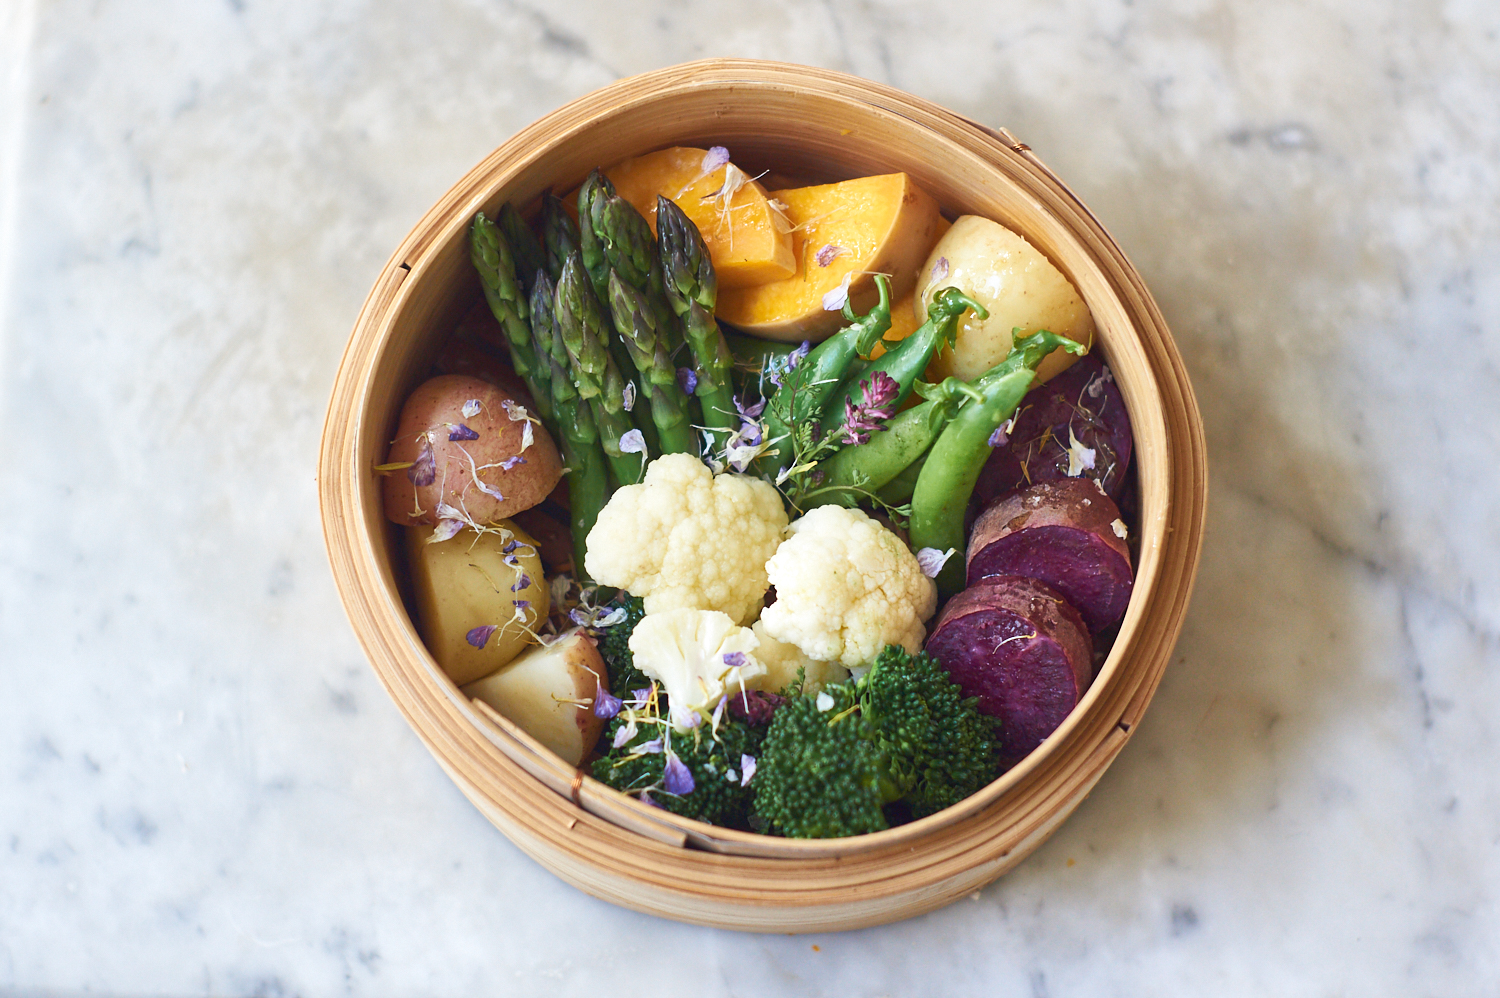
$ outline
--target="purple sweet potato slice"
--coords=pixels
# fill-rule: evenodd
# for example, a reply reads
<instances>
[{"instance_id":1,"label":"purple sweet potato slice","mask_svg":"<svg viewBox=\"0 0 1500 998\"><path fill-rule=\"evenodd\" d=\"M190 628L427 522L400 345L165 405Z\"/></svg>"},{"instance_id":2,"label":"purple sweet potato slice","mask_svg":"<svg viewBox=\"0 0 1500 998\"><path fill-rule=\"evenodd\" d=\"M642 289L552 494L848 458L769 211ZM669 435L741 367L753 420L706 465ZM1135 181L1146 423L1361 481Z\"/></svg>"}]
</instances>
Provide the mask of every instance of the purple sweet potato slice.
<instances>
[{"instance_id":1,"label":"purple sweet potato slice","mask_svg":"<svg viewBox=\"0 0 1500 998\"><path fill-rule=\"evenodd\" d=\"M997 577L969 587L949 601L927 640L925 650L943 664L967 696L977 697L980 711L1000 720L1000 753L1003 763L1013 763L1037 747L1065 718L1088 688L1092 673L1092 641L1079 615L1058 593L1037 580L1017 577Z\"/></svg>"},{"instance_id":2,"label":"purple sweet potato slice","mask_svg":"<svg viewBox=\"0 0 1500 998\"><path fill-rule=\"evenodd\" d=\"M975 486L975 496L982 505L1011 490L1037 483L1064 479L1071 473L1097 480L1117 503L1121 498L1133 447L1131 425L1121 392L1099 355L1092 352L1052 379L1026 393L1005 441L993 450Z\"/></svg>"},{"instance_id":3,"label":"purple sweet potato slice","mask_svg":"<svg viewBox=\"0 0 1500 998\"><path fill-rule=\"evenodd\" d=\"M969 585L989 576L1021 576L1038 579L1059 592L1080 614L1091 631L1095 633L1118 622L1125 613L1133 587L1133 573L1126 541L1126 529L1116 505L1092 479L1066 478L1002 495L983 511L971 530L966 562Z\"/></svg>"}]
</instances>

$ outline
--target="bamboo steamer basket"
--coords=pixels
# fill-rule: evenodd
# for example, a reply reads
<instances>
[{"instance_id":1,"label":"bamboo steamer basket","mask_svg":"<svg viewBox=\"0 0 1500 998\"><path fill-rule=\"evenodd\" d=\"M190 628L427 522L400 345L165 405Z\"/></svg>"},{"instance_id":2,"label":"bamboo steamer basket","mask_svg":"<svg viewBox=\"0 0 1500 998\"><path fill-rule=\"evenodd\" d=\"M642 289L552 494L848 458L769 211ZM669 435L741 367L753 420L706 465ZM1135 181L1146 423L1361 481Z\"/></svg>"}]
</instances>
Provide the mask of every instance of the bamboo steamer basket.
<instances>
[{"instance_id":1,"label":"bamboo steamer basket","mask_svg":"<svg viewBox=\"0 0 1500 998\"><path fill-rule=\"evenodd\" d=\"M358 638L387 692L460 790L523 851L570 884L607 901L668 918L733 929L782 932L828 931L880 924L932 910L982 886L1012 868L1049 836L1082 800L1128 740L1159 683L1186 613L1204 529L1207 474L1202 426L1186 372L1162 316L1138 274L1094 216L1022 142L917 98L851 76L794 65L744 60L708 60L634 76L578 99L526 128L486 157L426 214L391 257L360 313L338 372L322 441L318 482L325 537L337 585ZM640 804L575 771L486 705L465 699L425 651L407 608L400 529L384 520L375 465L382 460L406 394L422 379L439 344L481 295L468 258L466 228L477 210L492 215L507 200L526 210L546 190L571 191L591 168L669 145L727 145L740 165L826 181L905 170L949 214L984 214L1022 233L1071 279L1094 314L1098 337L1132 414L1140 488L1140 555L1133 597L1113 649L1078 708L1036 751L981 792L945 812L877 834L827 841L788 840L716 828Z\"/></svg>"}]
</instances>

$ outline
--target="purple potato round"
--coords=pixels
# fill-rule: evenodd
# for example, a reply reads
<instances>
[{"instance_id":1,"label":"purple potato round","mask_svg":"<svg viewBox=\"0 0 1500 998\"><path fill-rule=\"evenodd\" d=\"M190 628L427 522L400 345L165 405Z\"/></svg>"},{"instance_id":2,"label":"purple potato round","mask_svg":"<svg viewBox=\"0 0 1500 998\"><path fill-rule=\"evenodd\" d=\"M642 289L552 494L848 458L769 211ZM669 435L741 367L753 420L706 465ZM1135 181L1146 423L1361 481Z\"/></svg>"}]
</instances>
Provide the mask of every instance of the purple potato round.
<instances>
[{"instance_id":1,"label":"purple potato round","mask_svg":"<svg viewBox=\"0 0 1500 998\"><path fill-rule=\"evenodd\" d=\"M1097 351L1084 357L1057 376L1029 391L1023 400L1005 442L993 450L975 486L975 497L982 505L1011 490L1033 484L1067 478L1070 470L1099 482L1114 501L1120 501L1133 447L1131 426L1122 395ZM1085 461L1092 450L1093 468L1070 469L1070 451Z\"/></svg>"},{"instance_id":2,"label":"purple potato round","mask_svg":"<svg viewBox=\"0 0 1500 998\"><path fill-rule=\"evenodd\" d=\"M1065 478L1003 495L987 506L973 526L966 556L967 581L971 585L988 576L1022 576L1037 579L1058 591L1078 612L1094 634L1120 621L1127 607L1133 587L1133 575L1124 522L1116 505L1093 479Z\"/></svg>"},{"instance_id":3,"label":"purple potato round","mask_svg":"<svg viewBox=\"0 0 1500 998\"><path fill-rule=\"evenodd\" d=\"M945 666L966 697L977 697L980 711L1000 721L998 736L1001 762L1011 766L1037 747L1058 726L1079 701L1092 679L1092 641L1079 615L1058 593L1034 579L1000 576L970 587L949 601L927 640L925 650Z\"/></svg>"}]
</instances>

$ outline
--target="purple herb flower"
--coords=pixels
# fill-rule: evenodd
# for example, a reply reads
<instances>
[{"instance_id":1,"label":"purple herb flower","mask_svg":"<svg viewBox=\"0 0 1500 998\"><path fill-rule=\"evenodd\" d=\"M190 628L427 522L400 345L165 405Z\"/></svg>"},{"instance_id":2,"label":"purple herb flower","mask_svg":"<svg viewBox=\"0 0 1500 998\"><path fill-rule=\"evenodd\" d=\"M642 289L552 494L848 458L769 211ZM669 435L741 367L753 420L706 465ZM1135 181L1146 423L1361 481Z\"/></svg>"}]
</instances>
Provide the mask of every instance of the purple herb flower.
<instances>
[{"instance_id":1,"label":"purple herb flower","mask_svg":"<svg viewBox=\"0 0 1500 998\"><path fill-rule=\"evenodd\" d=\"M743 423L752 424L756 423L764 410L766 403L764 398L752 405L746 405L744 401L737 397L733 401Z\"/></svg>"},{"instance_id":2,"label":"purple herb flower","mask_svg":"<svg viewBox=\"0 0 1500 998\"><path fill-rule=\"evenodd\" d=\"M513 538L505 543L502 547L502 552L507 555L511 554L522 546L521 542Z\"/></svg>"},{"instance_id":3,"label":"purple herb flower","mask_svg":"<svg viewBox=\"0 0 1500 998\"><path fill-rule=\"evenodd\" d=\"M933 266L930 273L931 282L937 282L946 278L950 271L950 267L949 262L946 257L940 257Z\"/></svg>"},{"instance_id":4,"label":"purple herb flower","mask_svg":"<svg viewBox=\"0 0 1500 998\"><path fill-rule=\"evenodd\" d=\"M518 465L527 463L526 459L522 456L517 454L501 462L500 465L503 471L509 471Z\"/></svg>"},{"instance_id":5,"label":"purple herb flower","mask_svg":"<svg viewBox=\"0 0 1500 998\"><path fill-rule=\"evenodd\" d=\"M448 437L449 441L458 441L475 440L479 438L479 434L475 431L464 424L451 424L447 424L449 430Z\"/></svg>"},{"instance_id":6,"label":"purple herb flower","mask_svg":"<svg viewBox=\"0 0 1500 998\"><path fill-rule=\"evenodd\" d=\"M850 399L845 399L844 443L854 445L867 443L870 433L886 429L882 424L894 414L896 401L900 393L900 386L892 377L878 370L871 378L860 382L864 400L856 406Z\"/></svg>"},{"instance_id":7,"label":"purple herb flower","mask_svg":"<svg viewBox=\"0 0 1500 998\"><path fill-rule=\"evenodd\" d=\"M463 405L461 411L462 415L466 418L471 418L479 413L482 409L482 405L480 401L476 399L469 399Z\"/></svg>"},{"instance_id":8,"label":"purple herb flower","mask_svg":"<svg viewBox=\"0 0 1500 998\"><path fill-rule=\"evenodd\" d=\"M523 612L531 607L531 601L522 599L523 600L512 600L513 605L516 607L518 612Z\"/></svg>"},{"instance_id":9,"label":"purple herb flower","mask_svg":"<svg viewBox=\"0 0 1500 998\"><path fill-rule=\"evenodd\" d=\"M988 440L988 445L992 448L1004 447L1008 441L1008 436L1006 432L1006 424L1001 424L991 435Z\"/></svg>"},{"instance_id":10,"label":"purple herb flower","mask_svg":"<svg viewBox=\"0 0 1500 998\"><path fill-rule=\"evenodd\" d=\"M529 587L533 582L526 573L522 572L514 584L510 588L512 592L519 592Z\"/></svg>"},{"instance_id":11,"label":"purple herb flower","mask_svg":"<svg viewBox=\"0 0 1500 998\"><path fill-rule=\"evenodd\" d=\"M747 657L744 652L737 651L733 651L722 655L722 660L726 666L732 667L744 667L747 663Z\"/></svg>"},{"instance_id":12,"label":"purple herb flower","mask_svg":"<svg viewBox=\"0 0 1500 998\"><path fill-rule=\"evenodd\" d=\"M730 159L729 151L723 146L712 146L706 151L701 168L705 175L714 171L728 163Z\"/></svg>"},{"instance_id":13,"label":"purple herb flower","mask_svg":"<svg viewBox=\"0 0 1500 998\"><path fill-rule=\"evenodd\" d=\"M663 752L663 739L659 737L641 744L638 748L638 751L644 754L655 754Z\"/></svg>"},{"instance_id":14,"label":"purple herb flower","mask_svg":"<svg viewBox=\"0 0 1500 998\"><path fill-rule=\"evenodd\" d=\"M475 627L466 633L466 641L472 646L479 649L484 648L491 636L498 629L498 625L488 624Z\"/></svg>"},{"instance_id":15,"label":"purple herb flower","mask_svg":"<svg viewBox=\"0 0 1500 998\"><path fill-rule=\"evenodd\" d=\"M804 340L796 349L787 356L788 370L793 370L798 366L802 359L806 358L811 349L810 341Z\"/></svg>"},{"instance_id":16,"label":"purple herb flower","mask_svg":"<svg viewBox=\"0 0 1500 998\"><path fill-rule=\"evenodd\" d=\"M632 412L636 402L637 390L634 381L627 381L622 390L623 409L628 412Z\"/></svg>"},{"instance_id":17,"label":"purple herb flower","mask_svg":"<svg viewBox=\"0 0 1500 998\"><path fill-rule=\"evenodd\" d=\"M597 717L607 720L616 716L622 707L623 701L606 690L601 685L597 688L593 706L593 714Z\"/></svg>"},{"instance_id":18,"label":"purple herb flower","mask_svg":"<svg viewBox=\"0 0 1500 998\"><path fill-rule=\"evenodd\" d=\"M815 253L815 260L819 267L826 268L838 257L849 252L844 248L834 244L826 244Z\"/></svg>"},{"instance_id":19,"label":"purple herb flower","mask_svg":"<svg viewBox=\"0 0 1500 998\"><path fill-rule=\"evenodd\" d=\"M677 368L676 374L677 380L679 386L685 394L690 395L694 394L698 383L698 376L691 368L685 367Z\"/></svg>"},{"instance_id":20,"label":"purple herb flower","mask_svg":"<svg viewBox=\"0 0 1500 998\"><path fill-rule=\"evenodd\" d=\"M755 775L757 768L757 762L756 758L747 754L742 754L741 761L741 774L740 783L741 787L747 786Z\"/></svg>"},{"instance_id":21,"label":"purple herb flower","mask_svg":"<svg viewBox=\"0 0 1500 998\"><path fill-rule=\"evenodd\" d=\"M430 439L424 434L417 458L407 470L407 477L415 486L424 487L433 484L436 478L436 469L435 458Z\"/></svg>"},{"instance_id":22,"label":"purple herb flower","mask_svg":"<svg viewBox=\"0 0 1500 998\"><path fill-rule=\"evenodd\" d=\"M649 701L655 686L632 690L632 699L631 706L638 708L644 708Z\"/></svg>"},{"instance_id":23,"label":"purple herb flower","mask_svg":"<svg viewBox=\"0 0 1500 998\"><path fill-rule=\"evenodd\" d=\"M679 796L684 796L692 793L695 788L695 782L689 768L673 753L669 751L666 755L666 763L664 772L663 787L667 792Z\"/></svg>"}]
</instances>

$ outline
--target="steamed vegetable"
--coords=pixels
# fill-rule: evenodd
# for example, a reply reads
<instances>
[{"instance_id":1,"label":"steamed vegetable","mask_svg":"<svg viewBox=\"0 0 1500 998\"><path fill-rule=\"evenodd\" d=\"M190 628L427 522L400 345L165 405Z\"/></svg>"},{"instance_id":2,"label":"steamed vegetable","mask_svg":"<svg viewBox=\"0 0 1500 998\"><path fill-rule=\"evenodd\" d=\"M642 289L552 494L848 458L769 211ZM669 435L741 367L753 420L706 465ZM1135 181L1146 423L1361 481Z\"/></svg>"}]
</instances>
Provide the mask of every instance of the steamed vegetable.
<instances>
[{"instance_id":1,"label":"steamed vegetable","mask_svg":"<svg viewBox=\"0 0 1500 998\"><path fill-rule=\"evenodd\" d=\"M812 510L787 526L787 538L765 564L765 571L778 597L760 616L766 632L781 641L796 645L812 660L838 662L850 668L869 661L888 644L897 644L913 652L919 649L925 632L922 623L936 611L936 589L909 548L889 529L859 510L825 505Z\"/></svg>"},{"instance_id":2,"label":"steamed vegetable","mask_svg":"<svg viewBox=\"0 0 1500 998\"><path fill-rule=\"evenodd\" d=\"M579 629L546 644L532 647L495 672L461 688L466 696L483 701L511 720L570 765L578 766L597 742L605 721L591 708L606 682L604 665L590 637Z\"/></svg>"},{"instance_id":3,"label":"steamed vegetable","mask_svg":"<svg viewBox=\"0 0 1500 998\"><path fill-rule=\"evenodd\" d=\"M636 669L660 683L671 706L671 722L681 731L709 719L722 697L744 690L766 674L764 665L753 656L759 643L750 628L737 626L727 614L717 611L681 608L648 613L635 628L628 642Z\"/></svg>"},{"instance_id":4,"label":"steamed vegetable","mask_svg":"<svg viewBox=\"0 0 1500 998\"><path fill-rule=\"evenodd\" d=\"M1121 503L1133 446L1130 417L1112 373L1098 356L1091 354L1043 385L1035 386L1028 394L1007 434L1007 439L994 448L975 486L976 499L983 504L1010 490L1036 483L1080 476L1098 481L1114 501Z\"/></svg>"},{"instance_id":5,"label":"steamed vegetable","mask_svg":"<svg viewBox=\"0 0 1500 998\"><path fill-rule=\"evenodd\" d=\"M936 201L904 174L899 173L773 192L792 236L797 269L789 278L748 287L727 289L720 295L719 319L742 330L765 338L793 342L822 340L840 328L839 312L846 299L861 313L874 305L877 294L872 278L876 274L889 274L897 300L910 292L922 259L935 240L940 220Z\"/></svg>"},{"instance_id":6,"label":"steamed vegetable","mask_svg":"<svg viewBox=\"0 0 1500 998\"><path fill-rule=\"evenodd\" d=\"M914 817L928 816L965 798L995 777L993 727L939 665L929 657L892 646L880 651L864 677L826 688L817 698L801 697L776 710L757 764L755 812L775 830L792 837L837 837L879 831L890 825L886 807L900 801Z\"/></svg>"},{"instance_id":7,"label":"steamed vegetable","mask_svg":"<svg viewBox=\"0 0 1500 998\"><path fill-rule=\"evenodd\" d=\"M690 219L673 201L660 197L657 210L657 229L667 299L678 317L695 365L695 393L701 406L704 426L711 433L711 447L721 444L740 423L734 403L729 349L714 317L718 283L715 268L704 240Z\"/></svg>"},{"instance_id":8,"label":"steamed vegetable","mask_svg":"<svg viewBox=\"0 0 1500 998\"><path fill-rule=\"evenodd\" d=\"M549 593L535 540L507 520L479 534L466 527L447 539L429 527L407 527L406 544L417 611L417 625L426 647L455 684L464 684L499 669L535 640L535 630L548 617Z\"/></svg>"},{"instance_id":9,"label":"steamed vegetable","mask_svg":"<svg viewBox=\"0 0 1500 998\"><path fill-rule=\"evenodd\" d=\"M977 315L962 322L954 346L938 355L929 374L931 381L954 375L968 381L1003 360L1019 339L1044 328L1089 347L1093 343L1094 324L1090 311L1070 282L1041 252L1018 234L990 219L970 215L960 217L930 252L919 273L914 308L918 317L943 289L958 286L985 304L989 317ZM1038 382L1046 381L1073 363L1074 355L1056 351L1039 365Z\"/></svg>"},{"instance_id":10,"label":"steamed vegetable","mask_svg":"<svg viewBox=\"0 0 1500 998\"><path fill-rule=\"evenodd\" d=\"M748 476L729 474L714 475L697 457L685 454L669 454L652 461L641 484L618 489L601 512L588 540L587 570L599 584L621 588L643 598L648 615L676 608L721 610L741 626L755 620L768 587L767 562L788 524L780 496L769 483Z\"/></svg>"},{"instance_id":11,"label":"steamed vegetable","mask_svg":"<svg viewBox=\"0 0 1500 998\"><path fill-rule=\"evenodd\" d=\"M967 696L977 697L980 710L999 721L1001 732L1001 754L1005 761L1014 763L1035 748L1069 714L1089 685L1092 672L1092 642L1079 614L1053 590L1037 580L995 576L965 590L947 603L926 643L926 652L939 661Z\"/></svg>"},{"instance_id":12,"label":"steamed vegetable","mask_svg":"<svg viewBox=\"0 0 1500 998\"><path fill-rule=\"evenodd\" d=\"M1129 550L1126 544L1127 529L1115 504L1095 481L1078 477L1042 483L1002 496L984 510L973 526L967 551L966 568L969 585L991 576L1024 576L1042 581L1060 593L1080 614L1092 633L1119 622L1128 604L1133 585Z\"/></svg>"},{"instance_id":13,"label":"steamed vegetable","mask_svg":"<svg viewBox=\"0 0 1500 998\"><path fill-rule=\"evenodd\" d=\"M458 375L445 375L423 382L405 402L388 455L382 486L385 512L390 521L406 524L486 525L538 504L553 490L562 474L562 464L552 439L526 407L485 381Z\"/></svg>"}]
</instances>

